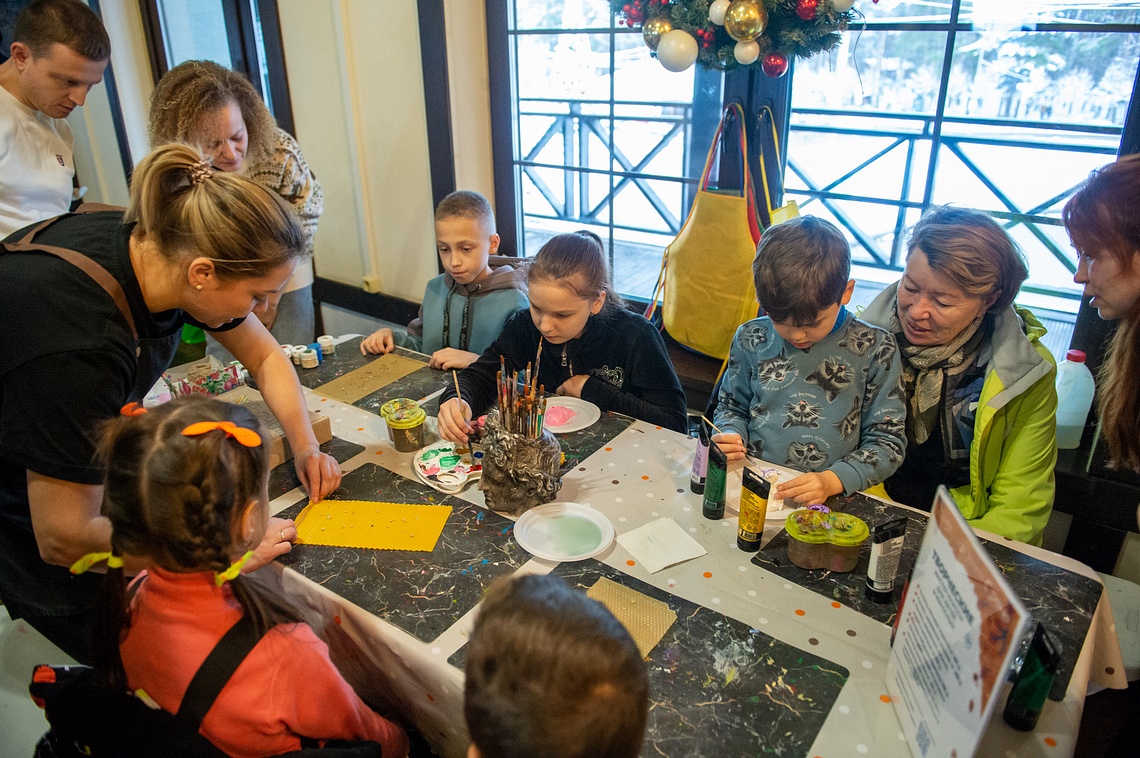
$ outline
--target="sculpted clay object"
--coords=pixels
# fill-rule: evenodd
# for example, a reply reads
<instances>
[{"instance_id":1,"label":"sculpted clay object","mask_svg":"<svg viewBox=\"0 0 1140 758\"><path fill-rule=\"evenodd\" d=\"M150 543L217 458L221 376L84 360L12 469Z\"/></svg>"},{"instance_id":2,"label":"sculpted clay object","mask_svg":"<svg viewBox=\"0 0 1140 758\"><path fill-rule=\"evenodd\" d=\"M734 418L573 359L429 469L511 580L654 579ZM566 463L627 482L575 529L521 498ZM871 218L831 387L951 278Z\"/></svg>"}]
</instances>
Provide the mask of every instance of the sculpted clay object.
<instances>
[{"instance_id":1,"label":"sculpted clay object","mask_svg":"<svg viewBox=\"0 0 1140 758\"><path fill-rule=\"evenodd\" d=\"M505 431L499 422L497 411L487 417L481 442L483 449L483 474L478 486L484 492L487 505L490 509L509 513L516 516L533 507L552 501L562 485L560 474L561 450L558 442L552 433L544 430L540 438L532 439Z\"/></svg>"}]
</instances>

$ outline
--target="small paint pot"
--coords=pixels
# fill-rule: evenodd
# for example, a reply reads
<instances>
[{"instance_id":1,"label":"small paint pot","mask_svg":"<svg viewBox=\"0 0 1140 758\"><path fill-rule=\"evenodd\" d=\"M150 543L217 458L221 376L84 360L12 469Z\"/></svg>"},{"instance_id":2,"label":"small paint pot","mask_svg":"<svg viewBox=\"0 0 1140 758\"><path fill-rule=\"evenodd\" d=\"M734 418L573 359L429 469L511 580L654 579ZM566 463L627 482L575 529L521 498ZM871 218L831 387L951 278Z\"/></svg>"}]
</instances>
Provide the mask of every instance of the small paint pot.
<instances>
[{"instance_id":1,"label":"small paint pot","mask_svg":"<svg viewBox=\"0 0 1140 758\"><path fill-rule=\"evenodd\" d=\"M301 355L301 366L307 369L316 368L319 366L320 360L316 351L312 349L305 349Z\"/></svg>"},{"instance_id":2,"label":"small paint pot","mask_svg":"<svg viewBox=\"0 0 1140 758\"><path fill-rule=\"evenodd\" d=\"M291 357L294 364L299 366L302 365L302 355L307 348L302 345L293 345L292 350Z\"/></svg>"},{"instance_id":3,"label":"small paint pot","mask_svg":"<svg viewBox=\"0 0 1140 758\"><path fill-rule=\"evenodd\" d=\"M393 441L396 451L409 453L417 451L424 446L424 423L426 419L426 412L417 405L416 407L395 411L387 417L388 426L394 437Z\"/></svg>"},{"instance_id":4,"label":"small paint pot","mask_svg":"<svg viewBox=\"0 0 1140 758\"><path fill-rule=\"evenodd\" d=\"M409 398L396 398L385 403L380 407L379 414L387 423L390 415L398 411L407 410L418 407L418 403L414 400ZM390 423L387 428L390 441L395 442L395 435Z\"/></svg>"},{"instance_id":5,"label":"small paint pot","mask_svg":"<svg viewBox=\"0 0 1140 758\"><path fill-rule=\"evenodd\" d=\"M317 341L322 350L324 356L326 356L334 354L336 349L334 339L331 335L323 335L318 337Z\"/></svg>"},{"instance_id":6,"label":"small paint pot","mask_svg":"<svg viewBox=\"0 0 1140 758\"><path fill-rule=\"evenodd\" d=\"M293 356L293 349L292 345L284 344L280 344L280 348L288 360L292 360Z\"/></svg>"}]
</instances>

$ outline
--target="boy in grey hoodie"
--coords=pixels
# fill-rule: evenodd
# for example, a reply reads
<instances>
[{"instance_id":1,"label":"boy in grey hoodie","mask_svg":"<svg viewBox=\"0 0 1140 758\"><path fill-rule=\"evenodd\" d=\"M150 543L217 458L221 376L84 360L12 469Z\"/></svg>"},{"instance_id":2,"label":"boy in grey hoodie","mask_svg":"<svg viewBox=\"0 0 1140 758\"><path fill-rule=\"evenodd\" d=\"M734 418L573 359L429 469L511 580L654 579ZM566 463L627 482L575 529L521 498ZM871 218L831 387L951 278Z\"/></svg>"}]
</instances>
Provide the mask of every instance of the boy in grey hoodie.
<instances>
[{"instance_id":1,"label":"boy in grey hoodie","mask_svg":"<svg viewBox=\"0 0 1140 758\"><path fill-rule=\"evenodd\" d=\"M419 316L408 325L406 333L396 333L386 327L378 330L361 342L362 353L384 354L398 345L431 355L430 366L446 370L467 368L498 336L506 320L518 310L527 307L525 264L522 259L495 255L499 242L491 206L481 194L469 191L456 191L444 198L434 212L437 247L445 272L427 283Z\"/></svg>"}]
</instances>

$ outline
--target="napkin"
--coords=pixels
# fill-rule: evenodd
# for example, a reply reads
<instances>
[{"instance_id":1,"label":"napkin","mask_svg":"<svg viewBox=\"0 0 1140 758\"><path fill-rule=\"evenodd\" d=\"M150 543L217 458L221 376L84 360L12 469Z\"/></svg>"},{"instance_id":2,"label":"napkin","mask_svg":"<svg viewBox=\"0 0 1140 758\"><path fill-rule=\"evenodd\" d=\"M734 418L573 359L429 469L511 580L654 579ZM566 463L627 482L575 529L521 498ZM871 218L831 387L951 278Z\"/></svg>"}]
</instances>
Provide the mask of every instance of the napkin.
<instances>
[{"instance_id":1,"label":"napkin","mask_svg":"<svg viewBox=\"0 0 1140 758\"><path fill-rule=\"evenodd\" d=\"M704 555L708 552L693 539L670 517L664 517L618 536L617 541L639 561L650 573L654 573L674 564Z\"/></svg>"}]
</instances>

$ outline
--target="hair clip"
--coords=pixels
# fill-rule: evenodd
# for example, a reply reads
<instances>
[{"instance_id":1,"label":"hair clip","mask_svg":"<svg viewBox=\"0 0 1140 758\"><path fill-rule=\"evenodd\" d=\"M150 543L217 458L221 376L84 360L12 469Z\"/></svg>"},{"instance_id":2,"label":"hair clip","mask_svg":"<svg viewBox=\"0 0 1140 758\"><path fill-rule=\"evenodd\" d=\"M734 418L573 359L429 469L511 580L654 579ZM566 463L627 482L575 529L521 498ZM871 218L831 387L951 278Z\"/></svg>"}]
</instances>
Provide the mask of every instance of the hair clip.
<instances>
[{"instance_id":1,"label":"hair clip","mask_svg":"<svg viewBox=\"0 0 1140 758\"><path fill-rule=\"evenodd\" d=\"M215 172L210 159L207 158L191 165L188 169L190 180L192 185L200 184L213 176Z\"/></svg>"},{"instance_id":2,"label":"hair clip","mask_svg":"<svg viewBox=\"0 0 1140 758\"><path fill-rule=\"evenodd\" d=\"M111 551L105 551L103 552L95 552L86 554L70 566L69 570L71 574L76 575L82 574L89 570L93 565L106 561L107 568L114 569L122 568L123 564L123 560L121 556L114 555Z\"/></svg>"},{"instance_id":3,"label":"hair clip","mask_svg":"<svg viewBox=\"0 0 1140 758\"><path fill-rule=\"evenodd\" d=\"M131 401L122 407L120 411L120 415L125 416L139 416L148 412L148 409L143 406L139 401Z\"/></svg>"},{"instance_id":4,"label":"hair clip","mask_svg":"<svg viewBox=\"0 0 1140 758\"><path fill-rule=\"evenodd\" d=\"M225 583L232 580L238 576L245 565L253 556L253 551L247 551L242 557L228 567L225 571L214 573L216 587L220 587Z\"/></svg>"},{"instance_id":5,"label":"hair clip","mask_svg":"<svg viewBox=\"0 0 1140 758\"><path fill-rule=\"evenodd\" d=\"M259 447L262 443L261 437L256 431L237 425L230 421L204 421L191 424L182 430L182 436L198 436L216 430L223 431L228 438L232 438L245 447Z\"/></svg>"}]
</instances>

